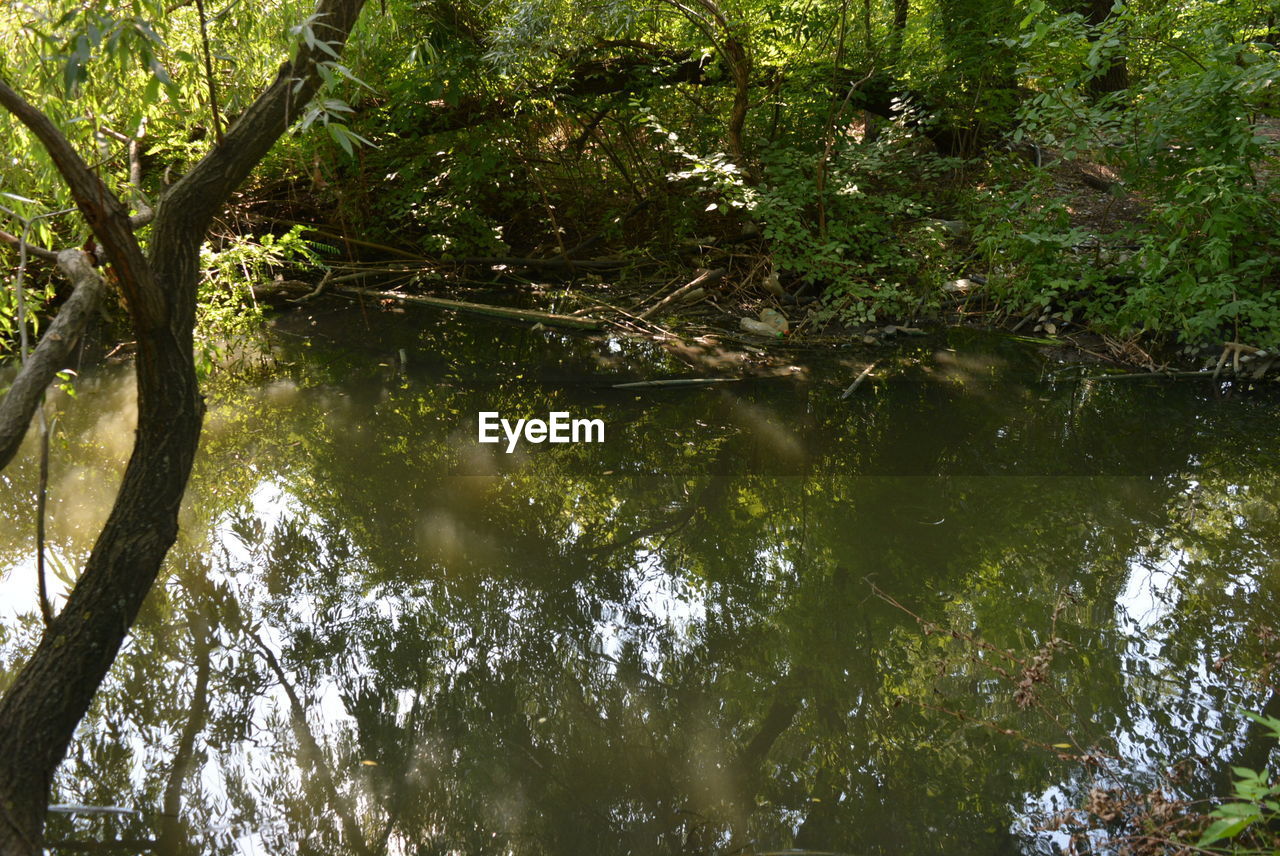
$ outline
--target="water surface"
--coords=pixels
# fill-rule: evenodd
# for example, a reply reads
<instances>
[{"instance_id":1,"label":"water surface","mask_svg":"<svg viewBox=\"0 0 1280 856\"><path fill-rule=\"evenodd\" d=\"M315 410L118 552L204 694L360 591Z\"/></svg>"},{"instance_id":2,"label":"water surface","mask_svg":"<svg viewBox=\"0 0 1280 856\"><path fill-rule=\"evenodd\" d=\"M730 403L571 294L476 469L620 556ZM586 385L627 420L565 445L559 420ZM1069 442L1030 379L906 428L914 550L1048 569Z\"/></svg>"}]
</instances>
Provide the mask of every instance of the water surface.
<instances>
[{"instance_id":1,"label":"water surface","mask_svg":"<svg viewBox=\"0 0 1280 856\"><path fill-rule=\"evenodd\" d=\"M216 382L178 546L58 776L56 803L132 809L132 815L53 812L48 834L56 852L97 840L166 853L742 854L802 850L855 854L988 854L1053 852L1061 839L1039 828L1058 805L1078 805L1097 783L1156 784L1169 764L1193 759L1177 787L1193 797L1221 789L1227 762L1261 765L1269 750L1237 712L1276 708L1269 672L1280 570L1275 398L1265 391L1223 399L1204 385L1095 380L1008 340L967 335L913 341L896 356L854 352L801 359L780 377L698 388L617 390L613 383L700 375L741 364L741 353L670 354L651 344L372 310L286 319L272 338L273 359ZM59 404L49 518L56 592L71 582L107 509L132 439L133 404L127 375L104 370ZM0 476L0 687L36 639L33 557L35 459L31 447ZM515 455L475 442L478 410L519 418L561 411L606 420L604 444L523 446ZM1043 680L1019 693L1023 669L1038 650L1052 655ZM839 395L869 358L885 367L846 401Z\"/></svg>"}]
</instances>

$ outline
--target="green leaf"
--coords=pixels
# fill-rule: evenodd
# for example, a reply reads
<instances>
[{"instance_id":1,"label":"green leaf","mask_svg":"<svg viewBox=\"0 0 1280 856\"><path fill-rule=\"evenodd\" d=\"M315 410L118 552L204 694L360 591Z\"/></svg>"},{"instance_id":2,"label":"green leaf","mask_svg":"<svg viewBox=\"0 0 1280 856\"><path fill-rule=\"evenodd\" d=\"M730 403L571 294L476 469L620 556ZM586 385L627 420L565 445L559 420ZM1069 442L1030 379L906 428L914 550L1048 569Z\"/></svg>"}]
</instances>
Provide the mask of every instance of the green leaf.
<instances>
[{"instance_id":1,"label":"green leaf","mask_svg":"<svg viewBox=\"0 0 1280 856\"><path fill-rule=\"evenodd\" d=\"M1257 807L1248 803L1235 802L1225 804L1219 807L1212 812L1212 816L1227 819L1231 819L1256 818L1260 816Z\"/></svg>"},{"instance_id":2,"label":"green leaf","mask_svg":"<svg viewBox=\"0 0 1280 856\"><path fill-rule=\"evenodd\" d=\"M336 124L327 124L326 126L332 139L341 146L346 153L350 156L354 154L352 142L346 134L346 130L342 125Z\"/></svg>"},{"instance_id":3,"label":"green leaf","mask_svg":"<svg viewBox=\"0 0 1280 856\"><path fill-rule=\"evenodd\" d=\"M153 60L150 64L150 70L153 76L163 85L168 88L173 86L173 82L164 66L157 60Z\"/></svg>"},{"instance_id":4,"label":"green leaf","mask_svg":"<svg viewBox=\"0 0 1280 856\"><path fill-rule=\"evenodd\" d=\"M1201 838L1197 843L1196 847L1205 847L1220 840L1233 838L1249 826L1249 821L1243 820L1232 821L1224 819L1214 823L1207 828Z\"/></svg>"}]
</instances>

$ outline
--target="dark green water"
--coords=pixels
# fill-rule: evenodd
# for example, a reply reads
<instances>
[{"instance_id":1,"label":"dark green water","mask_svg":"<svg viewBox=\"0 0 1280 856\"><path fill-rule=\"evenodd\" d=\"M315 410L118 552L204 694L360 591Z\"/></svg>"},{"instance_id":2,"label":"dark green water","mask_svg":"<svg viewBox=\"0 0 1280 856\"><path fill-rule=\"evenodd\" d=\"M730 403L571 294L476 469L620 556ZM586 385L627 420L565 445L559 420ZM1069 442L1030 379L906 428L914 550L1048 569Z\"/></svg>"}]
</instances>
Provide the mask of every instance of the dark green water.
<instances>
[{"instance_id":1,"label":"dark green water","mask_svg":"<svg viewBox=\"0 0 1280 856\"><path fill-rule=\"evenodd\" d=\"M1264 392L1222 399L1205 386L1093 381L1005 339L918 340L848 400L838 398L865 358L802 363L790 377L683 390L612 390L617 381L709 374L637 342L583 339L427 315L318 318L316 338L277 334L274 365L216 385L178 547L58 777L56 803L131 808L130 815L52 813L51 842L130 841L116 852L335 854L743 854L801 850L856 854L990 854L1055 852L1061 838L1038 830L1056 805L1079 805L1094 784L1156 784L1168 763L1194 758L1177 787L1193 797L1221 789L1228 763L1262 764L1268 751L1237 711L1273 709L1271 624L1280 619L1280 456L1274 444L1279 405ZM58 591L73 577L105 512L133 434L128 377L105 372L61 405L49 510ZM35 460L30 449L0 477L0 686L35 638L33 558ZM514 455L475 442L478 410L525 418L557 410L606 420L604 444L526 446ZM1028 698L1016 696L1021 663L1056 637L1051 666Z\"/></svg>"}]
</instances>

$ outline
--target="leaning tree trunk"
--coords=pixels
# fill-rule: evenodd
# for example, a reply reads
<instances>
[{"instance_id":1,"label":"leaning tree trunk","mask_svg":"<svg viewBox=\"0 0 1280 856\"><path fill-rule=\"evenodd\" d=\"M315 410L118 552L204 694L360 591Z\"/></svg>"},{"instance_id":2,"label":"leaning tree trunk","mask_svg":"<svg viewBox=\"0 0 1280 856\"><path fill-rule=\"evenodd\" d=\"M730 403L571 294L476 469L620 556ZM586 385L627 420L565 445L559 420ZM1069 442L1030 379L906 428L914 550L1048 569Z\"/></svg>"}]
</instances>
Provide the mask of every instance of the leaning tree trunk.
<instances>
[{"instance_id":1,"label":"leaning tree trunk","mask_svg":"<svg viewBox=\"0 0 1280 856\"><path fill-rule=\"evenodd\" d=\"M6 85L0 82L0 102L32 131L49 152L103 248L129 308L137 342L136 374L138 413L136 441L112 509L75 588L0 702L0 855L31 856L41 853L44 822L53 774L159 572L164 557L176 539L178 511L197 448L204 409L192 354L199 249L213 216L320 88L319 65L329 56L322 49L301 44L296 55L201 162L167 192L156 211L148 258L141 253L124 206L98 179L51 122ZM319 0L314 18L317 35L339 51L365 0Z\"/></svg>"}]
</instances>

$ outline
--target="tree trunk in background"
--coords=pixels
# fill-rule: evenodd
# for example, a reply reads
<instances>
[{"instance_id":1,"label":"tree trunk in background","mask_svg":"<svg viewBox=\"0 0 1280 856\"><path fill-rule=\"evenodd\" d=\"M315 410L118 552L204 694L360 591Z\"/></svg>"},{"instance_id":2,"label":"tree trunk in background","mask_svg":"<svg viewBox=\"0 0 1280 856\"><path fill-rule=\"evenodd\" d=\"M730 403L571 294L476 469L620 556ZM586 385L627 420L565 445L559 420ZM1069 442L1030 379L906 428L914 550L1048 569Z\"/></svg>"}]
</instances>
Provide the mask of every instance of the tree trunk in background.
<instances>
[{"instance_id":1,"label":"tree trunk in background","mask_svg":"<svg viewBox=\"0 0 1280 856\"><path fill-rule=\"evenodd\" d=\"M751 58L745 46L731 35L725 40L725 55L735 87L733 103L728 128L728 145L738 167L748 174L750 169L743 138L743 133L750 104L750 77L752 65Z\"/></svg>"},{"instance_id":2,"label":"tree trunk in background","mask_svg":"<svg viewBox=\"0 0 1280 856\"><path fill-rule=\"evenodd\" d=\"M876 54L873 33L873 19L872 4L871 0L863 0L862 15L864 42L864 50L870 62L874 63L876 59Z\"/></svg>"},{"instance_id":3,"label":"tree trunk in background","mask_svg":"<svg viewBox=\"0 0 1280 856\"><path fill-rule=\"evenodd\" d=\"M1011 49L991 44L993 39L1012 35L1017 16L1012 0L939 0L939 12L942 19L939 35L950 66L962 75L967 88L1011 87L1014 83L1016 63Z\"/></svg>"},{"instance_id":4,"label":"tree trunk in background","mask_svg":"<svg viewBox=\"0 0 1280 856\"><path fill-rule=\"evenodd\" d=\"M51 156L104 250L125 295L137 341L136 373L138 408L136 441L112 509L75 588L0 702L0 855L35 856L41 853L44 823L53 776L80 721L103 680L178 534L177 516L198 443L204 409L192 352L199 250L212 218L320 88L319 64L330 57L319 47L300 45L296 55L193 170L169 189L157 209L147 258L142 257L124 206L105 188L52 123L7 86L0 84L0 102L32 131ZM340 51L365 0L319 0L314 19L315 36Z\"/></svg>"},{"instance_id":5,"label":"tree trunk in background","mask_svg":"<svg viewBox=\"0 0 1280 856\"><path fill-rule=\"evenodd\" d=\"M901 60L901 56L908 19L909 11L909 0L893 0L893 17L890 41L890 63L897 65Z\"/></svg>"},{"instance_id":6,"label":"tree trunk in background","mask_svg":"<svg viewBox=\"0 0 1280 856\"><path fill-rule=\"evenodd\" d=\"M958 135L950 147L954 153L966 156L974 154L995 129L1011 127L1017 106L1016 72L1017 56L1013 48L994 40L1012 37L1016 29L1017 14L1012 0L939 0L940 29L939 34L948 74L955 81L945 99L936 104L944 118L943 124L952 126Z\"/></svg>"},{"instance_id":7,"label":"tree trunk in background","mask_svg":"<svg viewBox=\"0 0 1280 856\"><path fill-rule=\"evenodd\" d=\"M1125 90L1129 87L1129 79L1126 54L1122 50L1119 55L1111 57L1101 69L1099 74L1090 81L1089 90L1092 95L1100 96ZM1110 0L1089 0L1087 9L1082 11L1091 27L1100 27L1109 19L1114 3Z\"/></svg>"}]
</instances>

